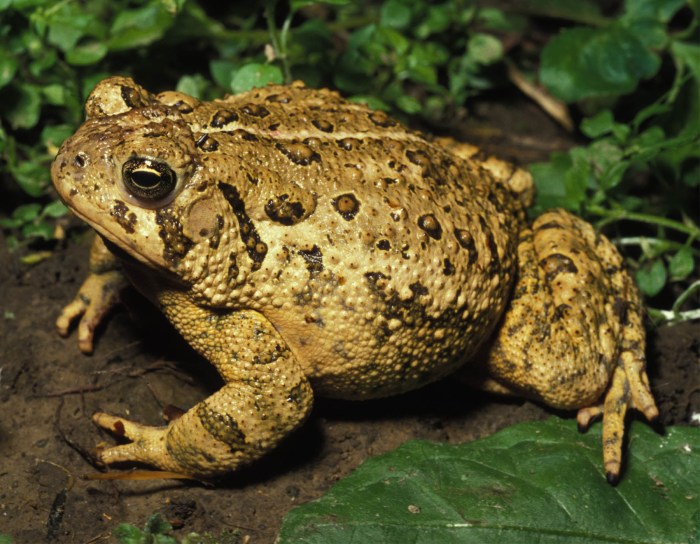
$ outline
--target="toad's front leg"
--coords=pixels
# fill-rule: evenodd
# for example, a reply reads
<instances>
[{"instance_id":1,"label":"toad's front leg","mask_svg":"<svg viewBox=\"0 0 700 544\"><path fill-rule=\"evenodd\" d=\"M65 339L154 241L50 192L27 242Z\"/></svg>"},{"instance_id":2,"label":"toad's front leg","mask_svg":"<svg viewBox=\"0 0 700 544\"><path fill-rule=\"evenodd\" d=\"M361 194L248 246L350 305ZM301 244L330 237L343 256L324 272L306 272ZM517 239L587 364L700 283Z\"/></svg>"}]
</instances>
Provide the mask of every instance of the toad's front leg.
<instances>
[{"instance_id":1,"label":"toad's front leg","mask_svg":"<svg viewBox=\"0 0 700 544\"><path fill-rule=\"evenodd\" d=\"M127 461L143 462L161 469L195 477L209 477L224 474L257 459L273 448L288 434L301 425L310 411L312 403L312 389L303 371L284 341L270 323L259 313L252 311L224 312L197 307L183 294L169 292L158 297L164 312L191 345L214 364L226 383L219 391L196 405L166 427L153 427L136 424L122 418L100 413L95 414L94 420L98 425L130 439L131 443L105 449L98 454L104 463Z\"/></svg>"},{"instance_id":2,"label":"toad's front leg","mask_svg":"<svg viewBox=\"0 0 700 544\"><path fill-rule=\"evenodd\" d=\"M651 420L658 415L645 370L645 338L640 297L632 279L626 271L621 257L609 240L594 231L588 223L562 210L555 210L537 218L532 228L522 232L518 250L518 278L510 305L487 358L488 377L480 385L486 389L517 394L536 399L556 408L579 410L578 423L585 428L593 416L603 414L603 446L606 477L614 483L620 475L625 413L629 407L638 410Z\"/></svg>"}]
</instances>

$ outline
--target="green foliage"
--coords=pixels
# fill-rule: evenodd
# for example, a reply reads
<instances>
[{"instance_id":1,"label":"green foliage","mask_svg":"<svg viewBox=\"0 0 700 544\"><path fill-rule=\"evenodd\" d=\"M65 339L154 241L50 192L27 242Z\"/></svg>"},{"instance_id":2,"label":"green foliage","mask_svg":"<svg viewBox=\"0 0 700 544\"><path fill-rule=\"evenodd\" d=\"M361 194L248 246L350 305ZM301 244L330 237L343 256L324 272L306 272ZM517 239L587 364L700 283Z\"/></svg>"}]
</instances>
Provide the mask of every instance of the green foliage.
<instances>
[{"instance_id":1,"label":"green foliage","mask_svg":"<svg viewBox=\"0 0 700 544\"><path fill-rule=\"evenodd\" d=\"M599 218L598 226L625 220L644 223L639 229L645 236L621 237L620 242L638 249L630 254L638 283L645 296L654 297L669 290L673 283L686 282L696 271L696 261L700 255L700 228L698 224L698 189L700 178L700 49L697 43L698 18L696 10L680 28L669 24L682 8L697 10L697 5L678 0L626 0L621 16L597 27L576 27L565 30L551 40L541 53L540 80L557 96L568 102L582 102L583 110L592 113L581 121L580 130L589 140L587 144L553 156L549 162L530 165L540 194L535 213L550 207L563 207L580 214ZM664 319L700 317L700 310L684 310L679 301L687 302L698 289L693 283L677 297L671 311L650 309L651 316ZM642 92L638 89L644 80L657 76L666 58L666 74Z\"/></svg>"},{"instance_id":2,"label":"green foliage","mask_svg":"<svg viewBox=\"0 0 700 544\"><path fill-rule=\"evenodd\" d=\"M645 294L671 310L652 310L652 315L666 320L699 316L700 311L687 308L696 290L699 229L696 193L700 187L700 55L697 0L620 0L618 12L605 17L593 1L522 0L484 8L474 0L385 0L381 2L338 0L269 0L213 6L194 0L97 0L89 2L36 0L0 3L0 188L13 196L0 202L1 228L12 233L12 246L52 237L52 212L43 211L52 198L48 168L58 146L82 120L84 99L97 81L111 73L130 74L151 90L175 88L204 100L262 85L302 79L311 86L334 86L350 98L404 117L415 116L434 124L453 117L472 96L507 84L507 66L517 66L526 77L539 80L555 96L573 105L581 114L582 145L531 166L539 191L535 214L549 207L563 207L593 220L619 238ZM543 46L527 37L542 19L569 22Z\"/></svg>"},{"instance_id":3,"label":"green foliage","mask_svg":"<svg viewBox=\"0 0 700 544\"><path fill-rule=\"evenodd\" d=\"M173 528L160 514L154 513L147 521L143 530L130 524L122 523L113 531L112 536L121 544L178 544L178 542L182 544L237 544L241 541L239 531L225 531L217 536L207 533L202 535L192 532L179 539L169 534Z\"/></svg>"},{"instance_id":4,"label":"green foliage","mask_svg":"<svg viewBox=\"0 0 700 544\"><path fill-rule=\"evenodd\" d=\"M548 421L514 425L487 438L459 445L412 441L387 454L370 459L349 476L339 482L323 498L296 508L287 515L277 541L281 544L305 543L388 542L483 544L505 542L574 543L694 543L700 533L700 430L689 427L673 427L662 437L643 424L632 424L630 454L624 479L616 488L607 484L602 474L600 427L579 435L573 422L551 417Z\"/></svg>"},{"instance_id":5,"label":"green foliage","mask_svg":"<svg viewBox=\"0 0 700 544\"><path fill-rule=\"evenodd\" d=\"M13 538L9 535L4 534L0 533L0 544L13 544Z\"/></svg>"}]
</instances>

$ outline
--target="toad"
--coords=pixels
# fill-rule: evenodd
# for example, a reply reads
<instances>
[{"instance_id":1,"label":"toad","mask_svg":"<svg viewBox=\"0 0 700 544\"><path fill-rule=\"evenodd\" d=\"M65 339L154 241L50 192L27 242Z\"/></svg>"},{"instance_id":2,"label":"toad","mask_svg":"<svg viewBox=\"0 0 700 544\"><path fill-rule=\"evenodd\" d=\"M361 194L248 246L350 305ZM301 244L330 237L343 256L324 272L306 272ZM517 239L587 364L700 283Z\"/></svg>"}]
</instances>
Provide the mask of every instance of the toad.
<instances>
[{"instance_id":1,"label":"toad","mask_svg":"<svg viewBox=\"0 0 700 544\"><path fill-rule=\"evenodd\" d=\"M349 399L371 399L415 389L453 373L486 390L529 398L559 409L577 410L581 428L602 414L604 467L609 481L614 482L620 473L625 413L631 407L651 419L658 415L645 372L645 344L640 296L615 247L589 224L564 210L552 210L529 223L525 213L535 193L528 172L483 154L475 147L412 132L384 113L345 100L333 91L310 89L301 84L270 86L205 103L178 91L152 94L127 77L111 77L98 84L86 102L86 122L62 146L52 166L52 180L63 202L97 232L90 259L90 272L74 301L65 307L56 324L63 336L77 320L79 347L91 353L94 330L128 281L157 306L188 343L215 367L225 382L221 389L164 426L146 426L119 416L95 413L95 423L131 441L100 451L102 463L133 461L200 479L225 474L264 455L306 420L315 395Z\"/></svg>"}]
</instances>

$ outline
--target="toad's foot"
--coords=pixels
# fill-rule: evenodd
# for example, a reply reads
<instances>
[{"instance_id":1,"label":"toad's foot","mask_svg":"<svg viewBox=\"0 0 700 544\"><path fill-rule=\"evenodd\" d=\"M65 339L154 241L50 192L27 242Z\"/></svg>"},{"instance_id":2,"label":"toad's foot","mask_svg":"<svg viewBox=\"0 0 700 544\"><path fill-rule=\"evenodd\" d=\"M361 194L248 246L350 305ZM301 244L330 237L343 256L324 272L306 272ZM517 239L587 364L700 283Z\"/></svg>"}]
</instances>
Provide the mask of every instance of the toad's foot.
<instances>
[{"instance_id":1,"label":"toad's foot","mask_svg":"<svg viewBox=\"0 0 700 544\"><path fill-rule=\"evenodd\" d=\"M56 327L60 335L65 337L69 334L72 323L79 318L78 331L78 341L79 349L84 353L89 354L93 352L95 330L112 308L119 303L119 293L127 284L120 271L111 271L100 274L90 274L83 283L73 301L64 307L56 322Z\"/></svg>"},{"instance_id":2,"label":"toad's foot","mask_svg":"<svg viewBox=\"0 0 700 544\"><path fill-rule=\"evenodd\" d=\"M122 273L118 262L112 253L108 250L100 237L95 237L90 253L89 274L81 286L73 301L64 307L56 322L56 327L60 335L66 337L69 333L73 322L79 319L78 332L78 339L79 349L84 353L89 354L93 352L94 335L95 330L112 308L118 304L120 292L129 284Z\"/></svg>"},{"instance_id":3,"label":"toad's foot","mask_svg":"<svg viewBox=\"0 0 700 544\"><path fill-rule=\"evenodd\" d=\"M645 338L639 294L631 278L624 268L622 258L611 243L584 221L562 210L556 210L543 215L534 222L533 227L522 232L518 248L518 279L511 302L495 340L489 349L487 367L489 377L482 382L482 387L501 392L509 392L539 400L553 407L564 409L579 409L578 425L584 429L595 415L603 414L603 449L606 477L612 484L618 480L621 468L625 415L628 408L638 409L650 420L658 415L645 372Z\"/></svg>"}]
</instances>

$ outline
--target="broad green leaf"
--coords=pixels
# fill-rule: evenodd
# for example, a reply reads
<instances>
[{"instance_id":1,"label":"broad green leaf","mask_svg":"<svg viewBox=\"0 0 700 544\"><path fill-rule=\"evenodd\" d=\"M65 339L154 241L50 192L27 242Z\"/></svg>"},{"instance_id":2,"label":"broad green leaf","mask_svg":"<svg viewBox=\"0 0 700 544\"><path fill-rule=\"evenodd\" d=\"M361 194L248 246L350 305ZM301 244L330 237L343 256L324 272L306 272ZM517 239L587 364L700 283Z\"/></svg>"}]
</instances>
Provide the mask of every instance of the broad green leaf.
<instances>
[{"instance_id":1,"label":"broad green leaf","mask_svg":"<svg viewBox=\"0 0 700 544\"><path fill-rule=\"evenodd\" d=\"M600 29L578 27L564 31L549 41L543 50L541 57L540 78L542 82L556 96L567 102L573 102L587 98L599 96L611 96L629 93L635 89L641 79L649 78L656 73L660 65L660 61L657 55L647 49L641 41L630 31L618 25Z\"/></svg>"},{"instance_id":2,"label":"broad green leaf","mask_svg":"<svg viewBox=\"0 0 700 544\"><path fill-rule=\"evenodd\" d=\"M274 65L266 64L251 63L244 66L236 71L231 81L231 89L236 93L243 92L258 87L262 87L270 83L281 84L284 79L281 69Z\"/></svg>"},{"instance_id":3,"label":"broad green leaf","mask_svg":"<svg viewBox=\"0 0 700 544\"><path fill-rule=\"evenodd\" d=\"M672 280L682 280L689 276L694 271L694 259L692 249L687 246L682 248L673 256L669 262L668 269Z\"/></svg>"},{"instance_id":4,"label":"broad green leaf","mask_svg":"<svg viewBox=\"0 0 700 544\"><path fill-rule=\"evenodd\" d=\"M196 98L202 98L205 91L209 85L209 81L199 74L194 75L185 75L181 77L176 86L177 91L187 94Z\"/></svg>"},{"instance_id":5,"label":"broad green leaf","mask_svg":"<svg viewBox=\"0 0 700 544\"><path fill-rule=\"evenodd\" d=\"M277 544L329 544L375 542L423 544L521 543L561 544L686 544L695 540L700 523L700 429L688 427L670 427L662 437L642 423L632 422L625 473L616 488L607 484L603 476L600 425L585 434L578 433L574 422L551 417L548 421L514 425L487 438L460 445L410 441L391 453L368 460L320 499L293 509L284 520Z\"/></svg>"},{"instance_id":6,"label":"broad green leaf","mask_svg":"<svg viewBox=\"0 0 700 544\"><path fill-rule=\"evenodd\" d=\"M647 296L652 297L656 295L662 290L666 283L667 277L666 267L661 259L654 259L653 261L646 263L636 271L635 277L641 291Z\"/></svg>"},{"instance_id":7,"label":"broad green leaf","mask_svg":"<svg viewBox=\"0 0 700 544\"><path fill-rule=\"evenodd\" d=\"M530 164L528 168L532 175L537 189L536 212L540 212L549 209L557 207L562 207L571 210L577 210L579 206L579 202L572 202L567 199L567 194L565 185L563 180L567 172L573 167L573 162L568 154L558 152L552 154L549 162L543 162Z\"/></svg>"},{"instance_id":8,"label":"broad green leaf","mask_svg":"<svg viewBox=\"0 0 700 544\"><path fill-rule=\"evenodd\" d=\"M418 25L415 29L415 36L421 39L425 39L432 35L443 32L448 29L453 20L453 16L451 6L447 5L431 6L428 8L427 15Z\"/></svg>"},{"instance_id":9,"label":"broad green leaf","mask_svg":"<svg viewBox=\"0 0 700 544\"><path fill-rule=\"evenodd\" d=\"M214 60L210 62L210 71L215 82L222 87L228 88L236 69L238 65L227 60Z\"/></svg>"},{"instance_id":10,"label":"broad green leaf","mask_svg":"<svg viewBox=\"0 0 700 544\"><path fill-rule=\"evenodd\" d=\"M0 544L13 544L13 540L12 536L4 534L0 534ZM0 5L0 9L2 9L1 7Z\"/></svg>"}]
</instances>

